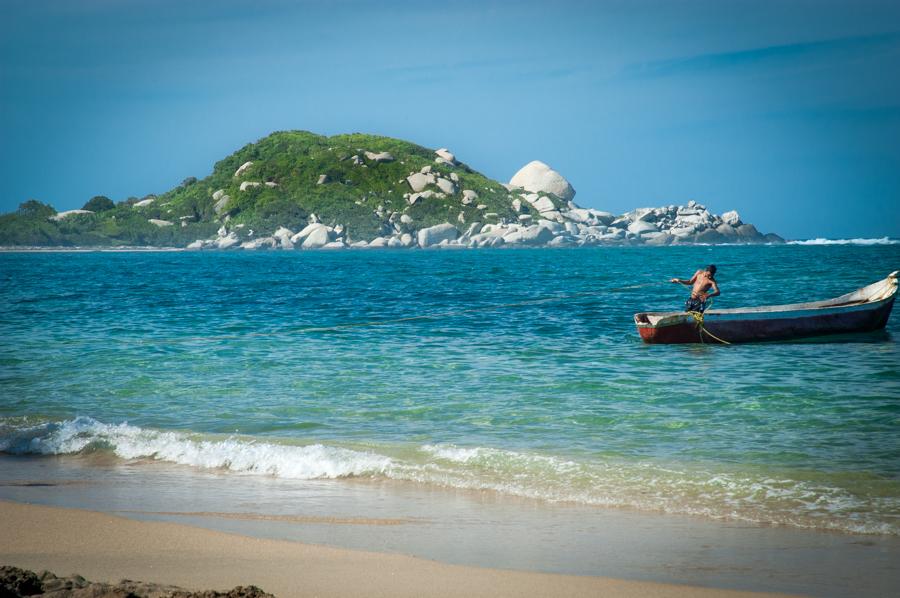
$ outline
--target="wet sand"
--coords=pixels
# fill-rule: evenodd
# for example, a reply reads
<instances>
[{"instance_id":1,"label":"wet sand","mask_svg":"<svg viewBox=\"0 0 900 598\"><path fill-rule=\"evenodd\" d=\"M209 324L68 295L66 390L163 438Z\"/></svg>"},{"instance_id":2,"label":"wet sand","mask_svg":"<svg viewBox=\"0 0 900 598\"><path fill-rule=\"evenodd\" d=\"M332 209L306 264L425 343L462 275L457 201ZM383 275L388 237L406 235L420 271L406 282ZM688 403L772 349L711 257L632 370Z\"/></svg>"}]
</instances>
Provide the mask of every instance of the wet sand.
<instances>
[{"instance_id":1,"label":"wet sand","mask_svg":"<svg viewBox=\"0 0 900 598\"><path fill-rule=\"evenodd\" d=\"M607 578L522 572L452 565L401 555L376 553L241 536L172 523L137 521L91 511L0 502L0 559L2 563L36 570L48 569L62 575L75 572L91 579L114 582L124 578L176 585L192 589L225 589L240 585L253 584L280 597L305 596L377 597L522 596L546 597L569 596L729 597L778 595L621 580Z\"/></svg>"}]
</instances>

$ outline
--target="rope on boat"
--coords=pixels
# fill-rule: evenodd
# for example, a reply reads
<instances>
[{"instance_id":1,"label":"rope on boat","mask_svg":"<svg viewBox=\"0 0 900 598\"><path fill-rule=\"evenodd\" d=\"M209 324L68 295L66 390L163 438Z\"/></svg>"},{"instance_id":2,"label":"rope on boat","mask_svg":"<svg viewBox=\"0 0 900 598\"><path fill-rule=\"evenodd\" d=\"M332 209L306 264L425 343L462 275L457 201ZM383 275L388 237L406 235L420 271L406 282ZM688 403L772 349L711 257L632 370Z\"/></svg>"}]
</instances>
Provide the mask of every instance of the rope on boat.
<instances>
[{"instance_id":1,"label":"rope on boat","mask_svg":"<svg viewBox=\"0 0 900 598\"><path fill-rule=\"evenodd\" d=\"M686 312L693 317L696 326L699 332L701 343L705 343L703 336L704 333L713 339L725 345L730 345L731 343L720 338L708 331L704 324L704 316L703 312L695 311ZM708 305L712 306L712 299L708 300Z\"/></svg>"}]
</instances>

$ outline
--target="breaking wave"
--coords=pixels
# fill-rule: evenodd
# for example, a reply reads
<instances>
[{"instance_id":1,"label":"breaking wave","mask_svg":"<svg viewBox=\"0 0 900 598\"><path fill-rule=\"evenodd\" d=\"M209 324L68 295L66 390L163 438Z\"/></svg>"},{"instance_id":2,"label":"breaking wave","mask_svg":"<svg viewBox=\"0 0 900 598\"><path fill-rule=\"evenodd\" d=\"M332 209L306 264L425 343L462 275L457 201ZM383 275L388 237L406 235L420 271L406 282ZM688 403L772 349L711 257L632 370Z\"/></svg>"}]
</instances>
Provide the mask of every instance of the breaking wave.
<instances>
[{"instance_id":1,"label":"breaking wave","mask_svg":"<svg viewBox=\"0 0 900 598\"><path fill-rule=\"evenodd\" d=\"M84 416L71 420L30 424L21 420L0 422L0 452L15 455L73 455L104 451L126 460L154 460L201 468L302 480L365 477L401 480L462 489L485 490L546 501L560 501L761 523L851 532L900 535L900 494L897 481L854 474L797 474L707 465L668 464L654 461L595 458L579 460L559 456L482 447L462 447L446 444L428 444L415 447L385 446L356 448L319 444L298 444L233 436L223 437L148 429L126 424L106 424Z\"/></svg>"},{"instance_id":2,"label":"breaking wave","mask_svg":"<svg viewBox=\"0 0 900 598\"><path fill-rule=\"evenodd\" d=\"M806 240L800 240L788 241L787 244L796 245L891 245L900 244L900 240L886 237L880 238L864 238L842 239L834 239L818 238Z\"/></svg>"},{"instance_id":3,"label":"breaking wave","mask_svg":"<svg viewBox=\"0 0 900 598\"><path fill-rule=\"evenodd\" d=\"M105 424L88 417L79 417L73 420L20 427L0 426L0 452L15 454L61 455L106 450L123 459L136 459L145 458L208 469L220 469L237 472L254 473L294 479L314 479L337 478L382 473L390 463L390 459L380 455L318 444L294 446L235 438L210 439L184 433L146 429L126 424Z\"/></svg>"}]
</instances>

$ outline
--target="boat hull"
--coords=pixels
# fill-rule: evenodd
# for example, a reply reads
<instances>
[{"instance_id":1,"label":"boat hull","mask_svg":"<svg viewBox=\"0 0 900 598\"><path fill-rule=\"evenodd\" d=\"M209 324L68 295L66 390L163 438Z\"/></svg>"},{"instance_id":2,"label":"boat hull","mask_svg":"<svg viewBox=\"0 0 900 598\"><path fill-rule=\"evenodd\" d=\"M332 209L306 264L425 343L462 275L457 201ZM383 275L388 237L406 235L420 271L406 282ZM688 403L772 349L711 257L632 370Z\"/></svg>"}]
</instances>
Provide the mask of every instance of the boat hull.
<instances>
[{"instance_id":1,"label":"boat hull","mask_svg":"<svg viewBox=\"0 0 900 598\"><path fill-rule=\"evenodd\" d=\"M870 332L885 328L898 290L900 272L892 272L887 278L842 296L830 300L784 305L710 310L701 315L684 312L652 312L635 314L634 319L639 333L644 342L658 344L685 343L718 343L725 344L790 340Z\"/></svg>"},{"instance_id":2,"label":"boat hull","mask_svg":"<svg viewBox=\"0 0 900 598\"><path fill-rule=\"evenodd\" d=\"M794 340L828 335L871 332L885 327L891 312L894 298L870 309L800 316L757 319L719 319L708 316L704 318L702 331L691 314L685 314L683 321L662 326L638 326L638 332L645 342L654 344L705 343L739 343Z\"/></svg>"}]
</instances>

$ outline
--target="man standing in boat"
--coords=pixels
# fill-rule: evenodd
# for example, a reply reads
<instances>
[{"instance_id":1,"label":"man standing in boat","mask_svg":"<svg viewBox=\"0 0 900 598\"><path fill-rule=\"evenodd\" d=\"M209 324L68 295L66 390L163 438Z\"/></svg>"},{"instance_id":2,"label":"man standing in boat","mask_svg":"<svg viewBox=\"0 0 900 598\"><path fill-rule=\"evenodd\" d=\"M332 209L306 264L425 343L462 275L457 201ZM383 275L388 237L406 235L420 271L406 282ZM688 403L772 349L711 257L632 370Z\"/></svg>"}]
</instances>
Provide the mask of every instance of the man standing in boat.
<instances>
[{"instance_id":1,"label":"man standing in boat","mask_svg":"<svg viewBox=\"0 0 900 598\"><path fill-rule=\"evenodd\" d=\"M692 286L691 297L685 302L685 311L702 313L708 308L708 299L720 295L720 291L715 278L715 274L717 270L716 265L709 265L703 270L699 270L688 280L676 278L672 278L670 282L682 284L688 286Z\"/></svg>"}]
</instances>

